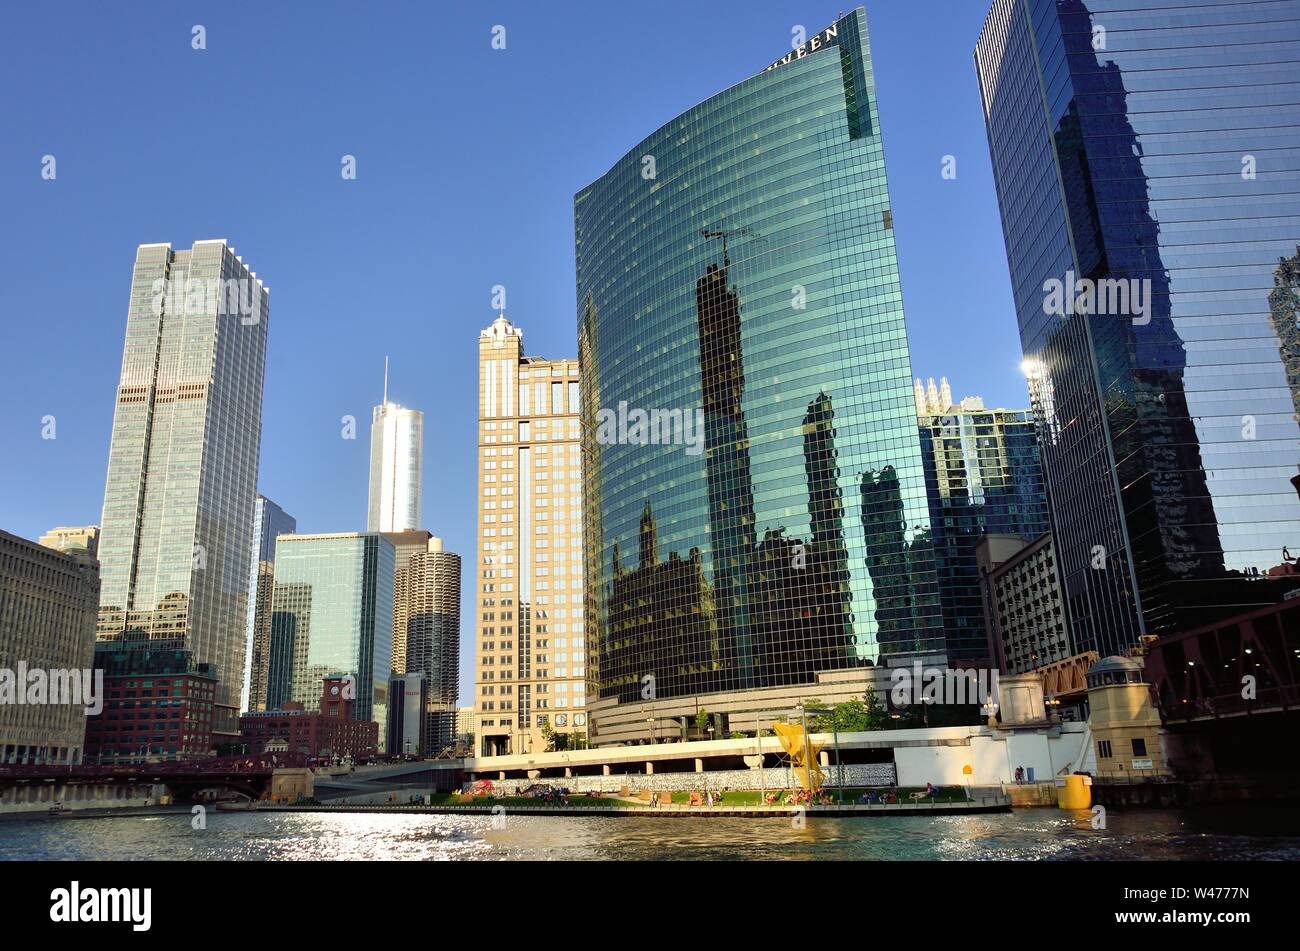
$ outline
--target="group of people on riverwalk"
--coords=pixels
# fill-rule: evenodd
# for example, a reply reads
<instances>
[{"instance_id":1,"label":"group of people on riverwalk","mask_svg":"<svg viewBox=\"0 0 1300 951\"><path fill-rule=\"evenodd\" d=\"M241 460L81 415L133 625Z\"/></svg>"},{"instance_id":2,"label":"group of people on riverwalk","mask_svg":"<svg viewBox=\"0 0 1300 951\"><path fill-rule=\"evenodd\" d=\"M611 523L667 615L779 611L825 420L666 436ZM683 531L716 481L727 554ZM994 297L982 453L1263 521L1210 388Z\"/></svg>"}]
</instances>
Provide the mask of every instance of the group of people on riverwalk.
<instances>
[{"instance_id":1,"label":"group of people on riverwalk","mask_svg":"<svg viewBox=\"0 0 1300 951\"><path fill-rule=\"evenodd\" d=\"M710 790L703 793L690 793L688 805L705 804L710 807L722 802L723 797L721 793ZM656 808L660 806L661 802L660 798L661 794L657 791L652 791L649 800L651 808ZM672 795L668 792L664 801L668 804L672 805Z\"/></svg>"}]
</instances>

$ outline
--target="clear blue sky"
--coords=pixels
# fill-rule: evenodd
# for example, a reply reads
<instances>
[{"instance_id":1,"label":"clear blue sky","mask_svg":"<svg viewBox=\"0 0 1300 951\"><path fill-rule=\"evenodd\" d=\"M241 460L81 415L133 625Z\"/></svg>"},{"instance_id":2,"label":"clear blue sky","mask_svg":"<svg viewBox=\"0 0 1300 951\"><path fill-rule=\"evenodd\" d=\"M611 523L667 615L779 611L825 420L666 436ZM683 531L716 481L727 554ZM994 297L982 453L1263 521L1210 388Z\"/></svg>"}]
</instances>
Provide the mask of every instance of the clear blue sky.
<instances>
[{"instance_id":1,"label":"clear blue sky","mask_svg":"<svg viewBox=\"0 0 1300 951\"><path fill-rule=\"evenodd\" d=\"M841 8L821 2L658 0L654 3L263 3L51 3L8 6L0 42L0 272L5 292L0 325L0 528L32 539L55 525L99 523L135 246L224 236L272 289L259 489L297 517L300 531L358 531L365 524L369 412L381 396L383 356L391 353L391 397L426 412L425 523L466 558L461 702L471 700L477 334L492 320L491 287L505 285L509 317L524 328L528 352L553 357L576 354L572 196L650 132L695 103L755 73L788 50L794 24L813 34L834 20ZM1026 405L1007 271L971 54L987 5L983 0L879 0L867 4L915 374L949 376L956 396L979 392L992 404ZM357 441L341 440L339 419L349 413L363 421ZM358 180L342 181L340 158L356 155ZM192 25L206 26L207 50L191 50ZM945 154L957 157L957 180L940 177ZM41 180L41 159L57 159L57 180ZM495 24L506 26L506 50L490 48ZM45 415L57 419L57 439L40 438Z\"/></svg>"}]
</instances>

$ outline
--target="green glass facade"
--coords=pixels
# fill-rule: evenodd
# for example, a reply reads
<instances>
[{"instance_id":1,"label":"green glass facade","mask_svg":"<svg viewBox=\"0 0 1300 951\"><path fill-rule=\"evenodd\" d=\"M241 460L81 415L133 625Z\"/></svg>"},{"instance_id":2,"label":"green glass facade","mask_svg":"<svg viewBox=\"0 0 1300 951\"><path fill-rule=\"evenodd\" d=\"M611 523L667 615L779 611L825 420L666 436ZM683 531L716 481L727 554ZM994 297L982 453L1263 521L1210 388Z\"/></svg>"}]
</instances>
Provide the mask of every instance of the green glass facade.
<instances>
[{"instance_id":1,"label":"green glass facade","mask_svg":"<svg viewBox=\"0 0 1300 951\"><path fill-rule=\"evenodd\" d=\"M885 654L943 649L909 355L865 13L860 7L783 60L693 108L649 136L575 197L578 324L584 379L583 408L589 698L600 705L813 683L819 672L875 665ZM603 413L624 412L633 423L636 411L680 413L701 423L702 446L651 436L631 424L611 439L597 424Z\"/></svg>"},{"instance_id":2,"label":"green glass facade","mask_svg":"<svg viewBox=\"0 0 1300 951\"><path fill-rule=\"evenodd\" d=\"M268 673L267 709L281 709L286 701L298 701L311 710L318 704L324 678L350 674L356 679L355 714L358 719L378 722L381 741L386 736L388 687L392 671L391 652L395 551L392 543L380 533L347 533L324 535L281 535L277 540Z\"/></svg>"}]
</instances>

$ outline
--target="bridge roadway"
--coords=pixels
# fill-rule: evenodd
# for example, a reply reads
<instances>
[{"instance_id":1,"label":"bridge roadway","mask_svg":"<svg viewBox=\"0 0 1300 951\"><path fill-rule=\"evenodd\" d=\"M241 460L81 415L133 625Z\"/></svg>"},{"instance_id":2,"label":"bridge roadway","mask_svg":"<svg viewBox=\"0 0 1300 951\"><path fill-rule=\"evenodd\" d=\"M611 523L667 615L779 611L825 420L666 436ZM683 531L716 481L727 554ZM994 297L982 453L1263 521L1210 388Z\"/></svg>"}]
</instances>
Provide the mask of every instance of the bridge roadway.
<instances>
[{"instance_id":1,"label":"bridge roadway","mask_svg":"<svg viewBox=\"0 0 1300 951\"><path fill-rule=\"evenodd\" d=\"M123 765L0 765L0 793L51 784L58 786L116 786L165 785L178 800L191 797L200 790L220 788L235 791L256 799L269 790L273 774L277 769L302 768L309 765L309 758L300 754L276 753L268 754L208 758L178 762Z\"/></svg>"}]
</instances>

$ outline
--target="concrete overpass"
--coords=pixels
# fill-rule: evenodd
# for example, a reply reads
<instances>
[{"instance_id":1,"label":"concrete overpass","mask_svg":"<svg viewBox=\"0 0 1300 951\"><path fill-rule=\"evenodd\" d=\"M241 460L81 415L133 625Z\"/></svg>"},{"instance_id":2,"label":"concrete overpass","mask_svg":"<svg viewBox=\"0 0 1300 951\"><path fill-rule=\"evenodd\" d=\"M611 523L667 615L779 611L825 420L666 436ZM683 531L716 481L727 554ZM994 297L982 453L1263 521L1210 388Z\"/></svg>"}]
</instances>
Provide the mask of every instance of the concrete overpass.
<instances>
[{"instance_id":1,"label":"concrete overpass","mask_svg":"<svg viewBox=\"0 0 1300 951\"><path fill-rule=\"evenodd\" d=\"M928 783L993 787L1013 783L1015 767L1033 768L1036 780L1050 780L1059 770L1084 768L1090 756L1086 724L1043 720L1007 727L971 726L840 733L838 760L832 734L813 734L813 741L823 745L820 760L830 785L836 785L842 763L845 786L878 785L923 786ZM675 788L783 788L790 784L786 758L776 737L635 745L553 753L524 754L407 764L384 773L386 780L423 773L460 773L466 783L486 779L510 789L536 782L566 786L577 791L613 791L625 786Z\"/></svg>"}]
</instances>

